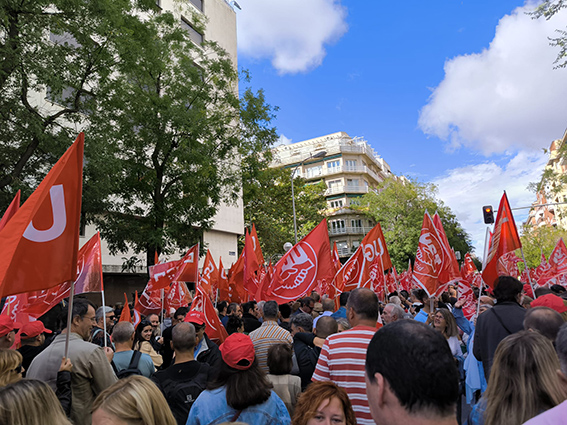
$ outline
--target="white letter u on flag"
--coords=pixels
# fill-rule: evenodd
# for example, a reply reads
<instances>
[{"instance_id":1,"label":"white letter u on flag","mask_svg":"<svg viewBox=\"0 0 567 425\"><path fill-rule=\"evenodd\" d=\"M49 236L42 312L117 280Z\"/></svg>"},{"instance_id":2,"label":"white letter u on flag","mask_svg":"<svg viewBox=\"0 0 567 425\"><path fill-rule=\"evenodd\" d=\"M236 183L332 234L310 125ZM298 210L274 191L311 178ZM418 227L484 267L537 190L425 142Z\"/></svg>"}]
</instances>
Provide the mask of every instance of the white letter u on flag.
<instances>
[{"instance_id":1,"label":"white letter u on flag","mask_svg":"<svg viewBox=\"0 0 567 425\"><path fill-rule=\"evenodd\" d=\"M53 220L53 224L49 229L43 230L39 230L34 227L33 222L30 222L23 235L27 239L34 242L46 242L51 241L59 237L64 232L66 225L66 212L63 185L53 185L50 190L50 197L52 209Z\"/></svg>"}]
</instances>

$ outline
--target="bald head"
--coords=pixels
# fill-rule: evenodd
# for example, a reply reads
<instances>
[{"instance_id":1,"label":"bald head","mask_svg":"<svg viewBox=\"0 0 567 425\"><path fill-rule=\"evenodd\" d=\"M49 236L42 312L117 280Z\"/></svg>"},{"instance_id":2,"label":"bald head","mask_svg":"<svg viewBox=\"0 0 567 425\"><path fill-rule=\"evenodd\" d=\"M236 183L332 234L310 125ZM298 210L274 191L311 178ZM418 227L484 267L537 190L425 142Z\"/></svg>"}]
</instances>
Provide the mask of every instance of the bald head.
<instances>
[{"instance_id":1,"label":"bald head","mask_svg":"<svg viewBox=\"0 0 567 425\"><path fill-rule=\"evenodd\" d=\"M372 321L376 322L378 317L378 298L374 292L365 288L359 288L352 291L347 302L347 311L352 308L359 320Z\"/></svg>"},{"instance_id":2,"label":"bald head","mask_svg":"<svg viewBox=\"0 0 567 425\"><path fill-rule=\"evenodd\" d=\"M183 322L178 324L173 328L172 333L172 340L173 348L175 352L188 352L193 350L196 344L196 333L194 325L187 322Z\"/></svg>"},{"instance_id":3,"label":"bald head","mask_svg":"<svg viewBox=\"0 0 567 425\"><path fill-rule=\"evenodd\" d=\"M537 331L547 338L551 341L554 342L560 329L564 322L563 319L559 313L551 308L541 306L529 309L526 314L524 320L524 330L530 330Z\"/></svg>"},{"instance_id":4,"label":"bald head","mask_svg":"<svg viewBox=\"0 0 567 425\"><path fill-rule=\"evenodd\" d=\"M328 298L324 300L323 300L322 304L323 308L323 311L328 311L333 312L335 308L334 300L332 299L328 299Z\"/></svg>"},{"instance_id":5,"label":"bald head","mask_svg":"<svg viewBox=\"0 0 567 425\"><path fill-rule=\"evenodd\" d=\"M337 321L333 318L329 316L322 316L317 320L315 332L316 336L322 338L326 338L331 335L338 332L338 325Z\"/></svg>"}]
</instances>

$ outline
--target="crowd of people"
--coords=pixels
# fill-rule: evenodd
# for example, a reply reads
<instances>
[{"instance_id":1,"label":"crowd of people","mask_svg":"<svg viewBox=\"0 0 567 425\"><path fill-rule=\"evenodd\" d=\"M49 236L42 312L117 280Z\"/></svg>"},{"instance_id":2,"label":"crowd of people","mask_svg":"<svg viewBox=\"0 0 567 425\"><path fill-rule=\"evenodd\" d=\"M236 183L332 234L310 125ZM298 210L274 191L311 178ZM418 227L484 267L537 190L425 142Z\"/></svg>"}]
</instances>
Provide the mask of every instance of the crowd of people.
<instances>
[{"instance_id":1,"label":"crowd of people","mask_svg":"<svg viewBox=\"0 0 567 425\"><path fill-rule=\"evenodd\" d=\"M385 302L380 302L374 292L363 288L340 294L335 301L317 293L280 306L275 301L236 303L221 301L215 304L219 318L229 336L222 343L209 338L205 313L185 307L166 313L162 324L158 314L148 315L135 326L129 321L116 322L120 312L117 307L97 306L85 298L75 297L71 310L66 303L61 312L62 324L70 314L69 328L48 329L41 320L22 325L0 315L0 424L133 424L154 425L239 423L284 425L343 424L461 424L460 407L464 398L471 408L467 424L562 424L567 410L567 305L567 294L562 287L538 288L533 299L525 303L524 285L510 276L500 276L492 293L476 293L477 311L469 321L463 312L465 300L458 298L457 288L451 286L438 298L430 298L423 289L390 294Z\"/></svg>"}]
</instances>

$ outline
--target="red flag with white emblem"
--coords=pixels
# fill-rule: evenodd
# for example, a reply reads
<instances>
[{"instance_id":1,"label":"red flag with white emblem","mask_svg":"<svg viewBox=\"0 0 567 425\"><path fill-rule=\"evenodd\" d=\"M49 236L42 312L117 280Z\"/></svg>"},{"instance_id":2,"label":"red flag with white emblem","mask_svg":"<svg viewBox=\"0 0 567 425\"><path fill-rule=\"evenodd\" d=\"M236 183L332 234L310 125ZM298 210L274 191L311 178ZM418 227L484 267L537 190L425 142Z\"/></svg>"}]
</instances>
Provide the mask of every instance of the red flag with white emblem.
<instances>
[{"instance_id":1,"label":"red flag with white emblem","mask_svg":"<svg viewBox=\"0 0 567 425\"><path fill-rule=\"evenodd\" d=\"M258 273L260 268L257 256L253 244L251 235L246 230L245 235L245 242L243 251L244 263L243 284L247 292L254 297L258 290Z\"/></svg>"},{"instance_id":2,"label":"red flag with white emblem","mask_svg":"<svg viewBox=\"0 0 567 425\"><path fill-rule=\"evenodd\" d=\"M206 321L206 327L205 332L210 339L220 341L221 344L228 336L226 329L222 324L217 314L211 301L201 288L197 286L197 290L191 307L191 311L195 310L204 313Z\"/></svg>"},{"instance_id":3,"label":"red flag with white emblem","mask_svg":"<svg viewBox=\"0 0 567 425\"><path fill-rule=\"evenodd\" d=\"M229 293L229 289L228 278L222 262L222 258L219 258L219 282L218 286L219 290L219 299L222 301L228 301L230 298Z\"/></svg>"},{"instance_id":4,"label":"red flag with white emblem","mask_svg":"<svg viewBox=\"0 0 567 425\"><path fill-rule=\"evenodd\" d=\"M250 232L250 236L252 241L253 247L256 254L257 259L260 266L264 264L264 259L263 255L254 223L253 222L252 227L252 228Z\"/></svg>"}]
</instances>

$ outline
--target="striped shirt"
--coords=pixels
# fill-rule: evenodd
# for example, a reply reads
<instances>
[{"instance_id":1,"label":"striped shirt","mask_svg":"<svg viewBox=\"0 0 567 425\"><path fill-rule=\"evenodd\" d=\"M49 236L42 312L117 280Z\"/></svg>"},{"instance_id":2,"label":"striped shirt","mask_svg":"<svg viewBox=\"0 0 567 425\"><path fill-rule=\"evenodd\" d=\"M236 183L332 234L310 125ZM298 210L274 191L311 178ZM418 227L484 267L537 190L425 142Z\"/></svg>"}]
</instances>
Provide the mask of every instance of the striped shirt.
<instances>
[{"instance_id":1,"label":"striped shirt","mask_svg":"<svg viewBox=\"0 0 567 425\"><path fill-rule=\"evenodd\" d=\"M367 347L377 329L373 327L363 326L357 326L349 330L329 336L324 343L312 380L317 381L326 381L330 380L346 390L352 403L358 424L367 424L371 425L375 423L371 415L366 393L365 376L365 367Z\"/></svg>"},{"instance_id":2,"label":"striped shirt","mask_svg":"<svg viewBox=\"0 0 567 425\"><path fill-rule=\"evenodd\" d=\"M288 342L291 346L293 343L293 339L289 331L285 330L275 322L277 321L265 320L260 327L249 334L249 336L253 342L256 356L259 365L267 374L269 371L267 361L268 353L268 349L273 345Z\"/></svg>"}]
</instances>

